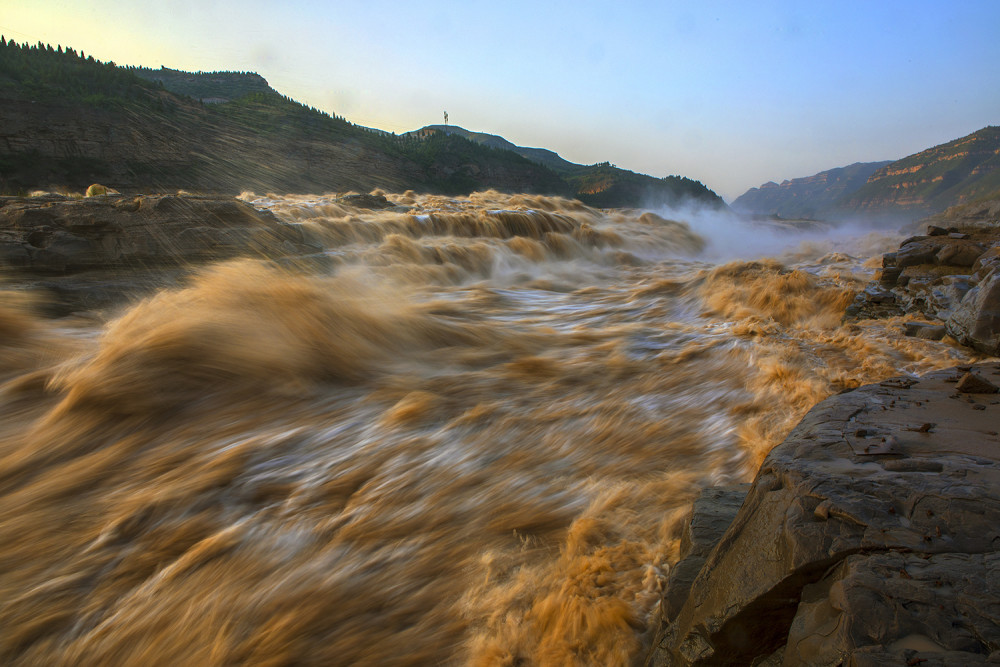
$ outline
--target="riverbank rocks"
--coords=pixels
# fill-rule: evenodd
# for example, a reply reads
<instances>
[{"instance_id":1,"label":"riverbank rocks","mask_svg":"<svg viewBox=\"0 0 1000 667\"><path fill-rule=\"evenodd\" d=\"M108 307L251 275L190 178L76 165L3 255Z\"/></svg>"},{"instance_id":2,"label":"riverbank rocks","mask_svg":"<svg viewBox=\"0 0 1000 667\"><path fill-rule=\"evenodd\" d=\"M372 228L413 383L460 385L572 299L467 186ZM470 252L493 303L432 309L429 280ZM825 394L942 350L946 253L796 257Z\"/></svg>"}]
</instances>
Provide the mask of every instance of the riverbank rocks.
<instances>
[{"instance_id":1,"label":"riverbank rocks","mask_svg":"<svg viewBox=\"0 0 1000 667\"><path fill-rule=\"evenodd\" d=\"M228 196L156 195L125 196L109 193L80 199L52 194L35 197L0 197L0 270L9 282L28 283L48 291L58 313L65 309L102 307L154 272L164 276L205 262L240 257L281 258L315 253L320 249L306 243L298 226L281 222L270 213Z\"/></svg>"},{"instance_id":2,"label":"riverbank rocks","mask_svg":"<svg viewBox=\"0 0 1000 667\"><path fill-rule=\"evenodd\" d=\"M897 251L883 255L883 267L872 284L860 293L845 313L845 320L891 317L911 313L930 320L928 326L941 327L959 342L990 355L1000 354L1000 231L1000 225L981 221L962 229L952 227L946 228L931 224L926 235L914 236L904 240ZM944 335L940 328L907 327L907 335L926 337Z\"/></svg>"},{"instance_id":3,"label":"riverbank rocks","mask_svg":"<svg viewBox=\"0 0 1000 667\"><path fill-rule=\"evenodd\" d=\"M835 396L817 405L781 444L768 455L736 516L707 557L679 604L668 586L662 608L661 624L646 665L1000 665L1000 394L984 392L1000 383L1000 362L934 372L920 378L900 377Z\"/></svg>"}]
</instances>

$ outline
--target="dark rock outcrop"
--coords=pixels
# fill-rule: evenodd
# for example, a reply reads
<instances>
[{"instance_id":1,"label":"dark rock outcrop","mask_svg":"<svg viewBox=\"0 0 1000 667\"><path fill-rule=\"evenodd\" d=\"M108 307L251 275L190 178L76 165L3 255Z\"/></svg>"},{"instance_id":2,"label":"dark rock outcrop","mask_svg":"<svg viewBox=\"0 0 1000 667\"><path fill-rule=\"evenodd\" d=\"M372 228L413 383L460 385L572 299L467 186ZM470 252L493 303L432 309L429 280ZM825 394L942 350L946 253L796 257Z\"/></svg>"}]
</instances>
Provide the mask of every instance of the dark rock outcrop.
<instances>
[{"instance_id":1,"label":"dark rock outcrop","mask_svg":"<svg viewBox=\"0 0 1000 667\"><path fill-rule=\"evenodd\" d=\"M309 251L297 226L279 222L270 212L258 210L246 203L232 198L183 195L152 195L131 197L110 195L80 199L50 195L30 198L0 198L0 266L38 274L65 274L88 270L183 264L241 256L276 257Z\"/></svg>"},{"instance_id":2,"label":"dark rock outcrop","mask_svg":"<svg viewBox=\"0 0 1000 667\"><path fill-rule=\"evenodd\" d=\"M959 392L957 382L968 373L991 386L1000 380L1000 362L936 372L919 379L900 377L833 397L817 405L788 437L768 455L734 521L708 556L680 606L667 589L662 622L647 665L920 665L994 664L1000 661L1000 438L1000 400L995 394Z\"/></svg>"}]
</instances>

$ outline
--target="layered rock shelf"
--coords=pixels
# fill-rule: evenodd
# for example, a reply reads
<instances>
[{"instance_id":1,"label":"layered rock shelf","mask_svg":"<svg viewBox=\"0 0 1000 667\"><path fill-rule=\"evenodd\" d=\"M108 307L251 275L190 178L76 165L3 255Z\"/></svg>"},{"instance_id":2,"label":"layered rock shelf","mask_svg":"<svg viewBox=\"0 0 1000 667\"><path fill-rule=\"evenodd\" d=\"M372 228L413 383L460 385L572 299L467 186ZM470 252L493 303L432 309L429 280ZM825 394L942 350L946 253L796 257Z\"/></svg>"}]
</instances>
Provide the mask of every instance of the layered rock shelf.
<instances>
[{"instance_id":1,"label":"layered rock shelf","mask_svg":"<svg viewBox=\"0 0 1000 667\"><path fill-rule=\"evenodd\" d=\"M967 665L1000 663L1000 393L1000 362L933 372L919 379L899 377L835 396L817 405L765 461L748 493L738 488L709 490L695 506L685 558L674 568L661 610L661 624L646 665Z\"/></svg>"}]
</instances>

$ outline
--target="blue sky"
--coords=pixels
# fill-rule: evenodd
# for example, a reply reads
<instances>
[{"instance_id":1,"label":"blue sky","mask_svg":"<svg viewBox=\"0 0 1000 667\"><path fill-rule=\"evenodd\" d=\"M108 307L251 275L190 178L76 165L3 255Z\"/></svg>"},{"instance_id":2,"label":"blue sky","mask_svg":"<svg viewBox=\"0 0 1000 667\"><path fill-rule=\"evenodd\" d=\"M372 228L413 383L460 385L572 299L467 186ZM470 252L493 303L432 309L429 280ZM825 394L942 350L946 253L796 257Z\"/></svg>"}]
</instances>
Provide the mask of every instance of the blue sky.
<instances>
[{"instance_id":1,"label":"blue sky","mask_svg":"<svg viewBox=\"0 0 1000 667\"><path fill-rule=\"evenodd\" d=\"M729 200L766 181L793 178L854 162L898 158L1000 122L1000 0L749 2L471 2L289 1L282 3L212 0L2 0L0 32L15 40L69 45L107 62L181 69L257 71L283 94L365 125L401 132L440 122L446 109L452 124L501 135L519 145L549 147L575 163L610 161L622 167L659 176L679 174L700 180Z\"/></svg>"}]
</instances>

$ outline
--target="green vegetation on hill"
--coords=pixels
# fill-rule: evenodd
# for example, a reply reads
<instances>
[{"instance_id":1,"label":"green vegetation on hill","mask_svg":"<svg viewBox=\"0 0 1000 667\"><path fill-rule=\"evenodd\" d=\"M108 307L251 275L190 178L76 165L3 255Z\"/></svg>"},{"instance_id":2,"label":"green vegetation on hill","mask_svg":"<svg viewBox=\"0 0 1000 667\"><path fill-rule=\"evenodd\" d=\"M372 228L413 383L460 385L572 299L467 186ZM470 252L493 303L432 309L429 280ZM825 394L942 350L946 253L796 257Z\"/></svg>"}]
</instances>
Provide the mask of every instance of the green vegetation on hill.
<instances>
[{"instance_id":1,"label":"green vegetation on hill","mask_svg":"<svg viewBox=\"0 0 1000 667\"><path fill-rule=\"evenodd\" d=\"M423 168L443 190L453 193L467 193L495 180L503 180L513 184L518 191L572 196L573 190L557 173L545 166L531 161L511 151L482 145L456 134L437 133L425 138L417 139L407 137L394 139L407 156Z\"/></svg>"},{"instance_id":2,"label":"green vegetation on hill","mask_svg":"<svg viewBox=\"0 0 1000 667\"><path fill-rule=\"evenodd\" d=\"M0 37L0 94L6 99L28 100L37 103L69 103L96 106L137 106L155 107L157 102L156 84L138 79L126 70L112 63L102 63L71 48L55 47L40 43L35 45L21 44Z\"/></svg>"},{"instance_id":3,"label":"green vegetation on hill","mask_svg":"<svg viewBox=\"0 0 1000 667\"><path fill-rule=\"evenodd\" d=\"M622 169L605 162L575 170L565 177L576 189L575 196L586 204L597 207L645 206L650 207L698 204L716 208L726 208L725 204L720 197L700 182L680 176L668 176L660 179ZM634 205L627 202L639 202Z\"/></svg>"},{"instance_id":4,"label":"green vegetation on hill","mask_svg":"<svg viewBox=\"0 0 1000 667\"><path fill-rule=\"evenodd\" d=\"M638 206L677 202L688 197L724 207L723 201L700 183L677 177L658 179L604 165L575 165L544 149L521 149L498 137L495 142L482 141L484 134L429 133L423 136L397 135L355 125L343 118L310 108L275 92L258 74L237 72L188 73L164 68L157 70L103 63L70 49L45 45L20 45L0 38L0 139L0 191L14 193L39 188L66 187L80 190L96 180L124 192L175 189L233 192L249 189L284 192L408 189L452 195L490 188L506 191L577 196L597 206Z\"/></svg>"}]
</instances>

